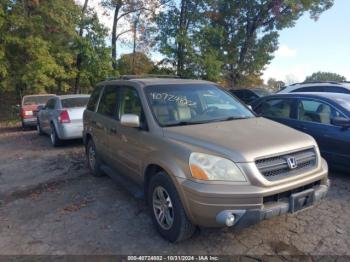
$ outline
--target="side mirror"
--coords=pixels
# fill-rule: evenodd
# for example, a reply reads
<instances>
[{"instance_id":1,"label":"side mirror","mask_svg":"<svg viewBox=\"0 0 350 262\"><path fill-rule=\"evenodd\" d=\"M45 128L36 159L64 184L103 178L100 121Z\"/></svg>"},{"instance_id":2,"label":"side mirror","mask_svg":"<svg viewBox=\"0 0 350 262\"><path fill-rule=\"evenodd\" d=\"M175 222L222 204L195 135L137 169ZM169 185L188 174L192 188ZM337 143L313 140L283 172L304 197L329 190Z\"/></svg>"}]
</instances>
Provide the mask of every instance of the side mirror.
<instances>
[{"instance_id":1,"label":"side mirror","mask_svg":"<svg viewBox=\"0 0 350 262\"><path fill-rule=\"evenodd\" d=\"M350 128L350 120L346 118L342 117L336 117L331 119L331 124L337 126L338 126L345 128Z\"/></svg>"},{"instance_id":2,"label":"side mirror","mask_svg":"<svg viewBox=\"0 0 350 262\"><path fill-rule=\"evenodd\" d=\"M126 127L139 128L140 126L140 120L138 115L132 114L123 114L121 117L121 125Z\"/></svg>"}]
</instances>

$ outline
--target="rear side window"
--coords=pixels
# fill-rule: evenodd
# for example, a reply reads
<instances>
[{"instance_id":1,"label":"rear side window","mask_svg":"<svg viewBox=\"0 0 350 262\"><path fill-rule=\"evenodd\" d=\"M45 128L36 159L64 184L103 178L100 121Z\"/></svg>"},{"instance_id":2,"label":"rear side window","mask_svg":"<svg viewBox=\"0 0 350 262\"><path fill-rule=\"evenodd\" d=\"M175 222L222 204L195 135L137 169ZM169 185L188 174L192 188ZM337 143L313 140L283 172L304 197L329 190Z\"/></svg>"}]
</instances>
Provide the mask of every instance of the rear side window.
<instances>
[{"instance_id":1,"label":"rear side window","mask_svg":"<svg viewBox=\"0 0 350 262\"><path fill-rule=\"evenodd\" d=\"M87 106L87 110L94 111L95 111L98 100L100 95L101 89L103 87L99 86L95 88L92 93L88 102Z\"/></svg>"},{"instance_id":2,"label":"rear side window","mask_svg":"<svg viewBox=\"0 0 350 262\"><path fill-rule=\"evenodd\" d=\"M46 106L48 109L55 109L56 101L56 99L54 98L50 99L49 99Z\"/></svg>"},{"instance_id":3,"label":"rear side window","mask_svg":"<svg viewBox=\"0 0 350 262\"><path fill-rule=\"evenodd\" d=\"M341 113L332 108L331 106L325 103L317 101L311 100L301 100L298 105L298 119L302 121L314 122L324 124L330 124L333 117L337 117L342 116Z\"/></svg>"},{"instance_id":4,"label":"rear side window","mask_svg":"<svg viewBox=\"0 0 350 262\"><path fill-rule=\"evenodd\" d=\"M100 100L97 112L104 115L112 117L115 116L116 107L117 103L118 95L118 88L113 86L106 86L104 89L104 91Z\"/></svg>"},{"instance_id":5,"label":"rear side window","mask_svg":"<svg viewBox=\"0 0 350 262\"><path fill-rule=\"evenodd\" d=\"M342 93L349 94L350 92L350 91L345 88L336 86L327 86L324 88L324 92L340 93Z\"/></svg>"},{"instance_id":6,"label":"rear side window","mask_svg":"<svg viewBox=\"0 0 350 262\"><path fill-rule=\"evenodd\" d=\"M263 116L267 117L286 118L292 118L293 106L293 100L289 99L272 99L265 101L257 107L255 111L260 115Z\"/></svg>"},{"instance_id":7,"label":"rear side window","mask_svg":"<svg viewBox=\"0 0 350 262\"><path fill-rule=\"evenodd\" d=\"M63 108L70 108L81 107L85 107L87 104L89 100L89 97L78 97L76 98L70 98L62 99L61 102Z\"/></svg>"}]
</instances>

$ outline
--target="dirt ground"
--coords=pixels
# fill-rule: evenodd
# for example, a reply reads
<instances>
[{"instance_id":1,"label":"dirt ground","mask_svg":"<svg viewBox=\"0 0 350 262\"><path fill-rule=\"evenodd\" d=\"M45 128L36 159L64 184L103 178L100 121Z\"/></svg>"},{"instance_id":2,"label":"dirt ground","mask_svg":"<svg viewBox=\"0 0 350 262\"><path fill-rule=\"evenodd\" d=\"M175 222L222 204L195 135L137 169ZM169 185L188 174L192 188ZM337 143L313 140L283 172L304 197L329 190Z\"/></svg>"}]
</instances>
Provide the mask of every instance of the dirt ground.
<instances>
[{"instance_id":1,"label":"dirt ground","mask_svg":"<svg viewBox=\"0 0 350 262\"><path fill-rule=\"evenodd\" d=\"M350 174L331 173L332 187L326 200L318 204L314 208L305 210L299 213L276 218L239 231L232 229L200 229L191 240L177 244L168 243L158 236L152 225L147 209L143 201L134 199L127 191L113 182L108 177L96 178L90 176L84 162L84 153L81 141L70 142L59 148L52 148L48 137L40 137L33 131L21 131L19 127L0 127L0 255L39 254L54 254L58 255L71 254L140 254L144 255L181 254L201 254L290 255L350 255Z\"/></svg>"}]
</instances>

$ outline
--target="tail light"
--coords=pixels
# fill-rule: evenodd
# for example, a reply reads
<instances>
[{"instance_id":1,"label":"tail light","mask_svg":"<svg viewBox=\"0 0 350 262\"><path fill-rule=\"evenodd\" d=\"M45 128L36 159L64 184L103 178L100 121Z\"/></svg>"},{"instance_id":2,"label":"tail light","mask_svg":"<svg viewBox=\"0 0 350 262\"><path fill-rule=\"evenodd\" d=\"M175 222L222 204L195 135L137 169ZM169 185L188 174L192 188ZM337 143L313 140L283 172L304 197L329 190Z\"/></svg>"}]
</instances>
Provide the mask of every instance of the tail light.
<instances>
[{"instance_id":1,"label":"tail light","mask_svg":"<svg viewBox=\"0 0 350 262\"><path fill-rule=\"evenodd\" d=\"M69 123L71 122L70 119L69 115L67 110L62 110L58 118L59 122L62 123Z\"/></svg>"},{"instance_id":2,"label":"tail light","mask_svg":"<svg viewBox=\"0 0 350 262\"><path fill-rule=\"evenodd\" d=\"M32 110L29 110L21 109L20 113L20 117L25 118L29 118L33 117L34 114Z\"/></svg>"}]
</instances>

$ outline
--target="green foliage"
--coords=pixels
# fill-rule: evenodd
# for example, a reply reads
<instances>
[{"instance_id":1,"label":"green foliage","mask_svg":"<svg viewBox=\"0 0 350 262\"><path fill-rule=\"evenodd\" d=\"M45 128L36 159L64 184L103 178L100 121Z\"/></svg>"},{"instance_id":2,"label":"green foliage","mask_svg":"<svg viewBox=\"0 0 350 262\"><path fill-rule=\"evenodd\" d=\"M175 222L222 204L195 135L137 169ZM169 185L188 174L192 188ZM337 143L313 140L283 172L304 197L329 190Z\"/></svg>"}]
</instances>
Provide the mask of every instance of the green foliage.
<instances>
[{"instance_id":1,"label":"green foliage","mask_svg":"<svg viewBox=\"0 0 350 262\"><path fill-rule=\"evenodd\" d=\"M158 50L173 62L179 75L187 75L217 80L223 77L228 82L230 86L245 85L256 82L267 64L272 60L274 51L278 48L278 31L287 27L292 27L300 16L309 11L312 18L317 19L320 14L332 6L334 0L269 0L265 1L255 0L248 1L232 0L182 0L178 3L172 2L165 11L160 14L157 20L159 29L158 40Z\"/></svg>"},{"instance_id":2,"label":"green foliage","mask_svg":"<svg viewBox=\"0 0 350 262\"><path fill-rule=\"evenodd\" d=\"M48 92L53 93L61 93L72 92L75 76L80 70L84 90L89 91L94 84L110 73L110 60L109 50L104 43L107 33L106 29L101 25L95 13L91 9L84 17L84 21L81 20L81 8L72 0L53 0L39 1L35 0L19 1L13 1L5 0L0 3L0 31L1 35L0 42L0 89L16 90L20 94ZM78 69L76 63L76 57L80 52L82 56L82 66ZM82 22L84 33L81 37L76 30Z\"/></svg>"},{"instance_id":3,"label":"green foliage","mask_svg":"<svg viewBox=\"0 0 350 262\"><path fill-rule=\"evenodd\" d=\"M341 82L346 81L346 79L345 77L335 73L327 72L317 72L315 73L314 73L310 76L306 77L305 82L323 81L332 81Z\"/></svg>"},{"instance_id":4,"label":"green foliage","mask_svg":"<svg viewBox=\"0 0 350 262\"><path fill-rule=\"evenodd\" d=\"M143 53L137 52L135 54L131 53L132 54L126 54L122 55L120 59L117 61L117 65L118 71L121 75L135 74L138 75L147 74L151 72L153 70L154 66L153 62Z\"/></svg>"}]
</instances>

